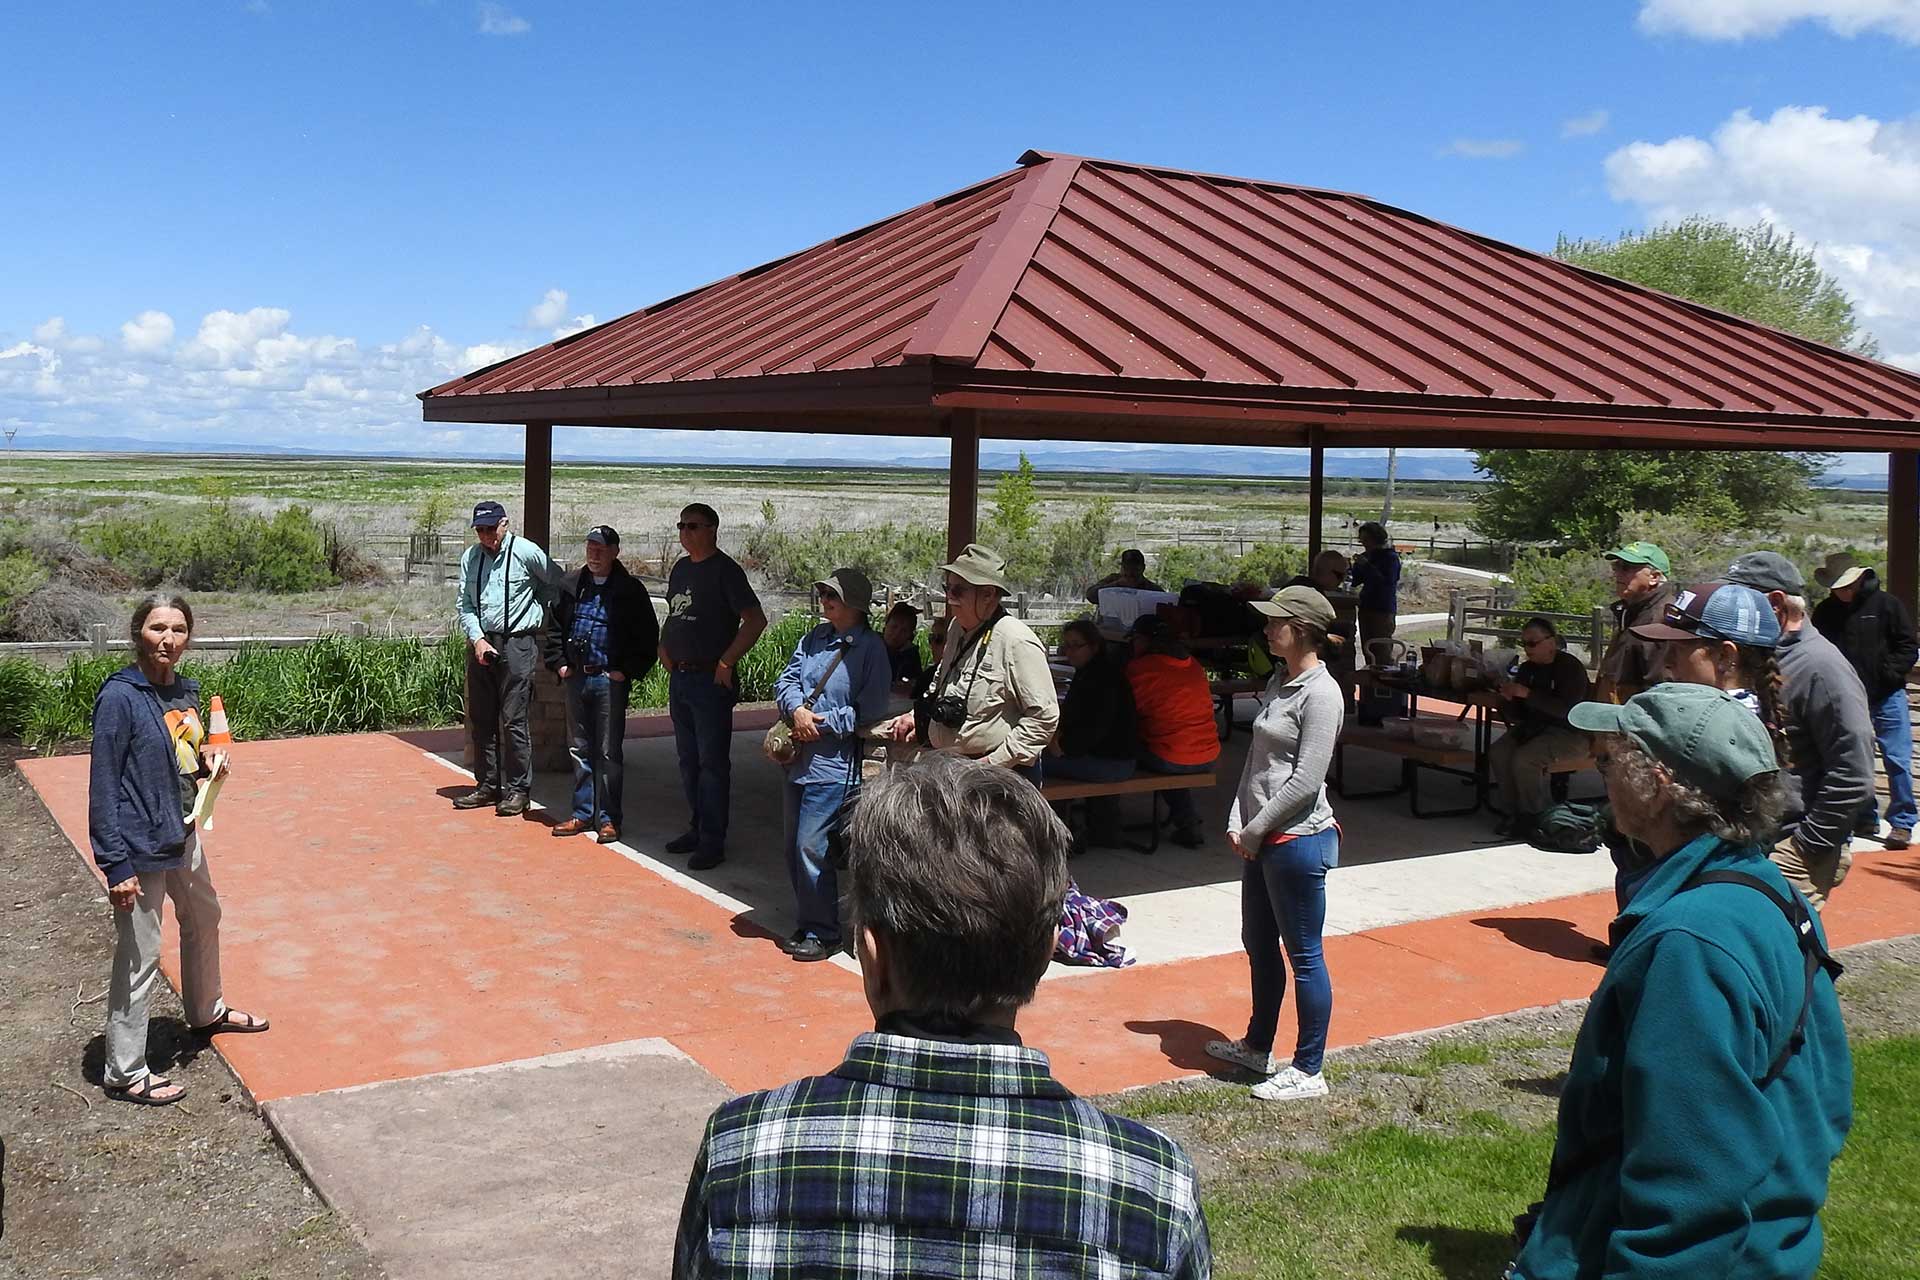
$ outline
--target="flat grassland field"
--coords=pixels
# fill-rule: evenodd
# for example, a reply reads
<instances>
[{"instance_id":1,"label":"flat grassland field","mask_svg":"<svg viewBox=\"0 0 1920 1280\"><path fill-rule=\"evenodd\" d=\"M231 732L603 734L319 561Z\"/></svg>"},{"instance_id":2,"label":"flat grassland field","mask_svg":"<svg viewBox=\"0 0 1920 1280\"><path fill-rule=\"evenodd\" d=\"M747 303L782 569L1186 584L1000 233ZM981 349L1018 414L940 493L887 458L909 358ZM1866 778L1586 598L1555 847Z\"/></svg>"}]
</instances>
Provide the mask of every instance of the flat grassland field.
<instances>
[{"instance_id":1,"label":"flat grassland field","mask_svg":"<svg viewBox=\"0 0 1920 1280\"><path fill-rule=\"evenodd\" d=\"M446 625L453 589L439 582L400 582L410 533L438 531L449 557L469 538L465 517L475 500L494 497L519 517L523 475L517 463L228 456L13 453L0 467L0 523L73 539L101 516L187 511L218 500L267 514L302 505L386 570L390 580L277 597L238 593L204 593L195 597L207 616L197 629L208 635L303 633L361 619L377 629L422 632ZM621 530L628 565L652 574L678 550L674 522L682 505L702 500L720 511L722 547L738 553L747 533L770 513L782 529L855 529L889 524L944 529L948 481L944 470L562 463L554 467L552 503L553 552L575 562L587 527L604 521ZM1043 472L1035 479L1042 521L1065 520L1101 496L1112 503L1112 545L1143 546L1151 557L1177 544L1213 543L1238 553L1257 542L1304 543L1308 502L1304 479ZM1392 524L1397 541L1420 543L1471 538L1467 524L1475 482L1402 480L1396 489ZM1884 496L1826 490L1795 527L1870 546L1884 538ZM1342 546L1357 523L1380 515L1382 481L1338 478L1328 480L1324 525L1329 544ZM986 472L979 486L984 517L999 473Z\"/></svg>"}]
</instances>

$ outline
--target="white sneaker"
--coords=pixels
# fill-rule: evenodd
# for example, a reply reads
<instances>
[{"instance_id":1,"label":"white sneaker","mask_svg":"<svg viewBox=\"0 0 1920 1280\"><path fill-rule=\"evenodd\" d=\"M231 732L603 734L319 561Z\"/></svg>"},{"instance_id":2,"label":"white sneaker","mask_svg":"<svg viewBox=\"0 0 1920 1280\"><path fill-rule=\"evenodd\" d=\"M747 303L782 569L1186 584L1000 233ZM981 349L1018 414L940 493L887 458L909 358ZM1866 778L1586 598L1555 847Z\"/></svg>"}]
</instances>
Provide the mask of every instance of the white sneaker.
<instances>
[{"instance_id":1,"label":"white sneaker","mask_svg":"<svg viewBox=\"0 0 1920 1280\"><path fill-rule=\"evenodd\" d=\"M1281 1065L1271 1052L1256 1050L1247 1045L1243 1038L1230 1041L1216 1040L1206 1042L1205 1051L1208 1055L1244 1068L1264 1076L1272 1076L1281 1069Z\"/></svg>"},{"instance_id":2,"label":"white sneaker","mask_svg":"<svg viewBox=\"0 0 1920 1280\"><path fill-rule=\"evenodd\" d=\"M1319 1073L1309 1075L1288 1064L1284 1069L1252 1088L1252 1096L1263 1101L1289 1101L1327 1096L1329 1090L1323 1074Z\"/></svg>"}]
</instances>

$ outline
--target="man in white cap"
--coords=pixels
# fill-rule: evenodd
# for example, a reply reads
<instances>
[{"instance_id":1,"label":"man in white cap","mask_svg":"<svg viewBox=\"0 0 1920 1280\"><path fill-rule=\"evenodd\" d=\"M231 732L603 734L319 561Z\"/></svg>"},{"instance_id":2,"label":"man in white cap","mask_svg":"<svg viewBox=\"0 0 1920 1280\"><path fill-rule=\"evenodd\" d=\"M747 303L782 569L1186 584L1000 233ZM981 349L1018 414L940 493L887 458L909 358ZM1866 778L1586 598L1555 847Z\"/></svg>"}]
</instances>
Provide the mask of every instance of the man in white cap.
<instances>
[{"instance_id":1,"label":"man in white cap","mask_svg":"<svg viewBox=\"0 0 1920 1280\"><path fill-rule=\"evenodd\" d=\"M1005 576L1005 558L984 545L970 543L954 562L943 565L948 607L953 624L927 695L930 745L1015 770L1038 782L1038 762L1059 723L1059 706L1045 647L1028 625L1004 612L1003 597L1012 591ZM915 718L910 712L894 721L893 736L903 742L913 738Z\"/></svg>"},{"instance_id":2,"label":"man in white cap","mask_svg":"<svg viewBox=\"0 0 1920 1280\"><path fill-rule=\"evenodd\" d=\"M1912 615L1900 598L1884 592L1873 569L1856 564L1851 554L1835 553L1813 575L1831 594L1811 611L1811 624L1837 647L1857 672L1866 691L1875 736L1884 764L1889 787L1887 849L1908 848L1917 815L1912 774L1913 729L1906 679L1920 657ZM1877 801L1870 797L1856 833L1870 838L1879 835Z\"/></svg>"}]
</instances>

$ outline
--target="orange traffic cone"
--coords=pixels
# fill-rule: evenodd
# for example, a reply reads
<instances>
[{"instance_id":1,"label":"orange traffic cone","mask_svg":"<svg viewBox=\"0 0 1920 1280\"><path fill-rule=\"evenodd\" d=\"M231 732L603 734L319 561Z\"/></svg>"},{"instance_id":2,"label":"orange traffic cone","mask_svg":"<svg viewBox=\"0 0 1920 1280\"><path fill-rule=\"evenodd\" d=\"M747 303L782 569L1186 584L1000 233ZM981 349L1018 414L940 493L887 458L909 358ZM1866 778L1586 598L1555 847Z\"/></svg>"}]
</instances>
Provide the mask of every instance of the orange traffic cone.
<instances>
[{"instance_id":1,"label":"orange traffic cone","mask_svg":"<svg viewBox=\"0 0 1920 1280\"><path fill-rule=\"evenodd\" d=\"M208 729L204 745L217 747L230 745L233 741L222 699L219 695L214 695L211 699Z\"/></svg>"}]
</instances>

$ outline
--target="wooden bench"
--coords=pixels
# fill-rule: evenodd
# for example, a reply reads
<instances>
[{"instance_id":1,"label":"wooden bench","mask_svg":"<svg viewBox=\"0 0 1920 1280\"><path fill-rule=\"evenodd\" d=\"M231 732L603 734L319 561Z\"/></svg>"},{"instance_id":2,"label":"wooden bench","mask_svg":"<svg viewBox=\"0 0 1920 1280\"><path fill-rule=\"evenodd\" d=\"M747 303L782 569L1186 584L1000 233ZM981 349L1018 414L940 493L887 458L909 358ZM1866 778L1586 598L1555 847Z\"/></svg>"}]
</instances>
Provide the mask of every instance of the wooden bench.
<instances>
[{"instance_id":1,"label":"wooden bench","mask_svg":"<svg viewBox=\"0 0 1920 1280\"><path fill-rule=\"evenodd\" d=\"M1063 778L1045 781L1040 789L1042 797L1050 803L1061 803L1098 797L1146 794L1152 797L1150 819L1146 825L1149 835L1147 845L1134 847L1149 854L1157 852L1163 821L1160 815L1157 793L1173 790L1209 789L1218 784L1218 775L1210 770L1204 773L1168 774L1142 771L1129 778L1111 782L1094 782Z\"/></svg>"}]
</instances>

